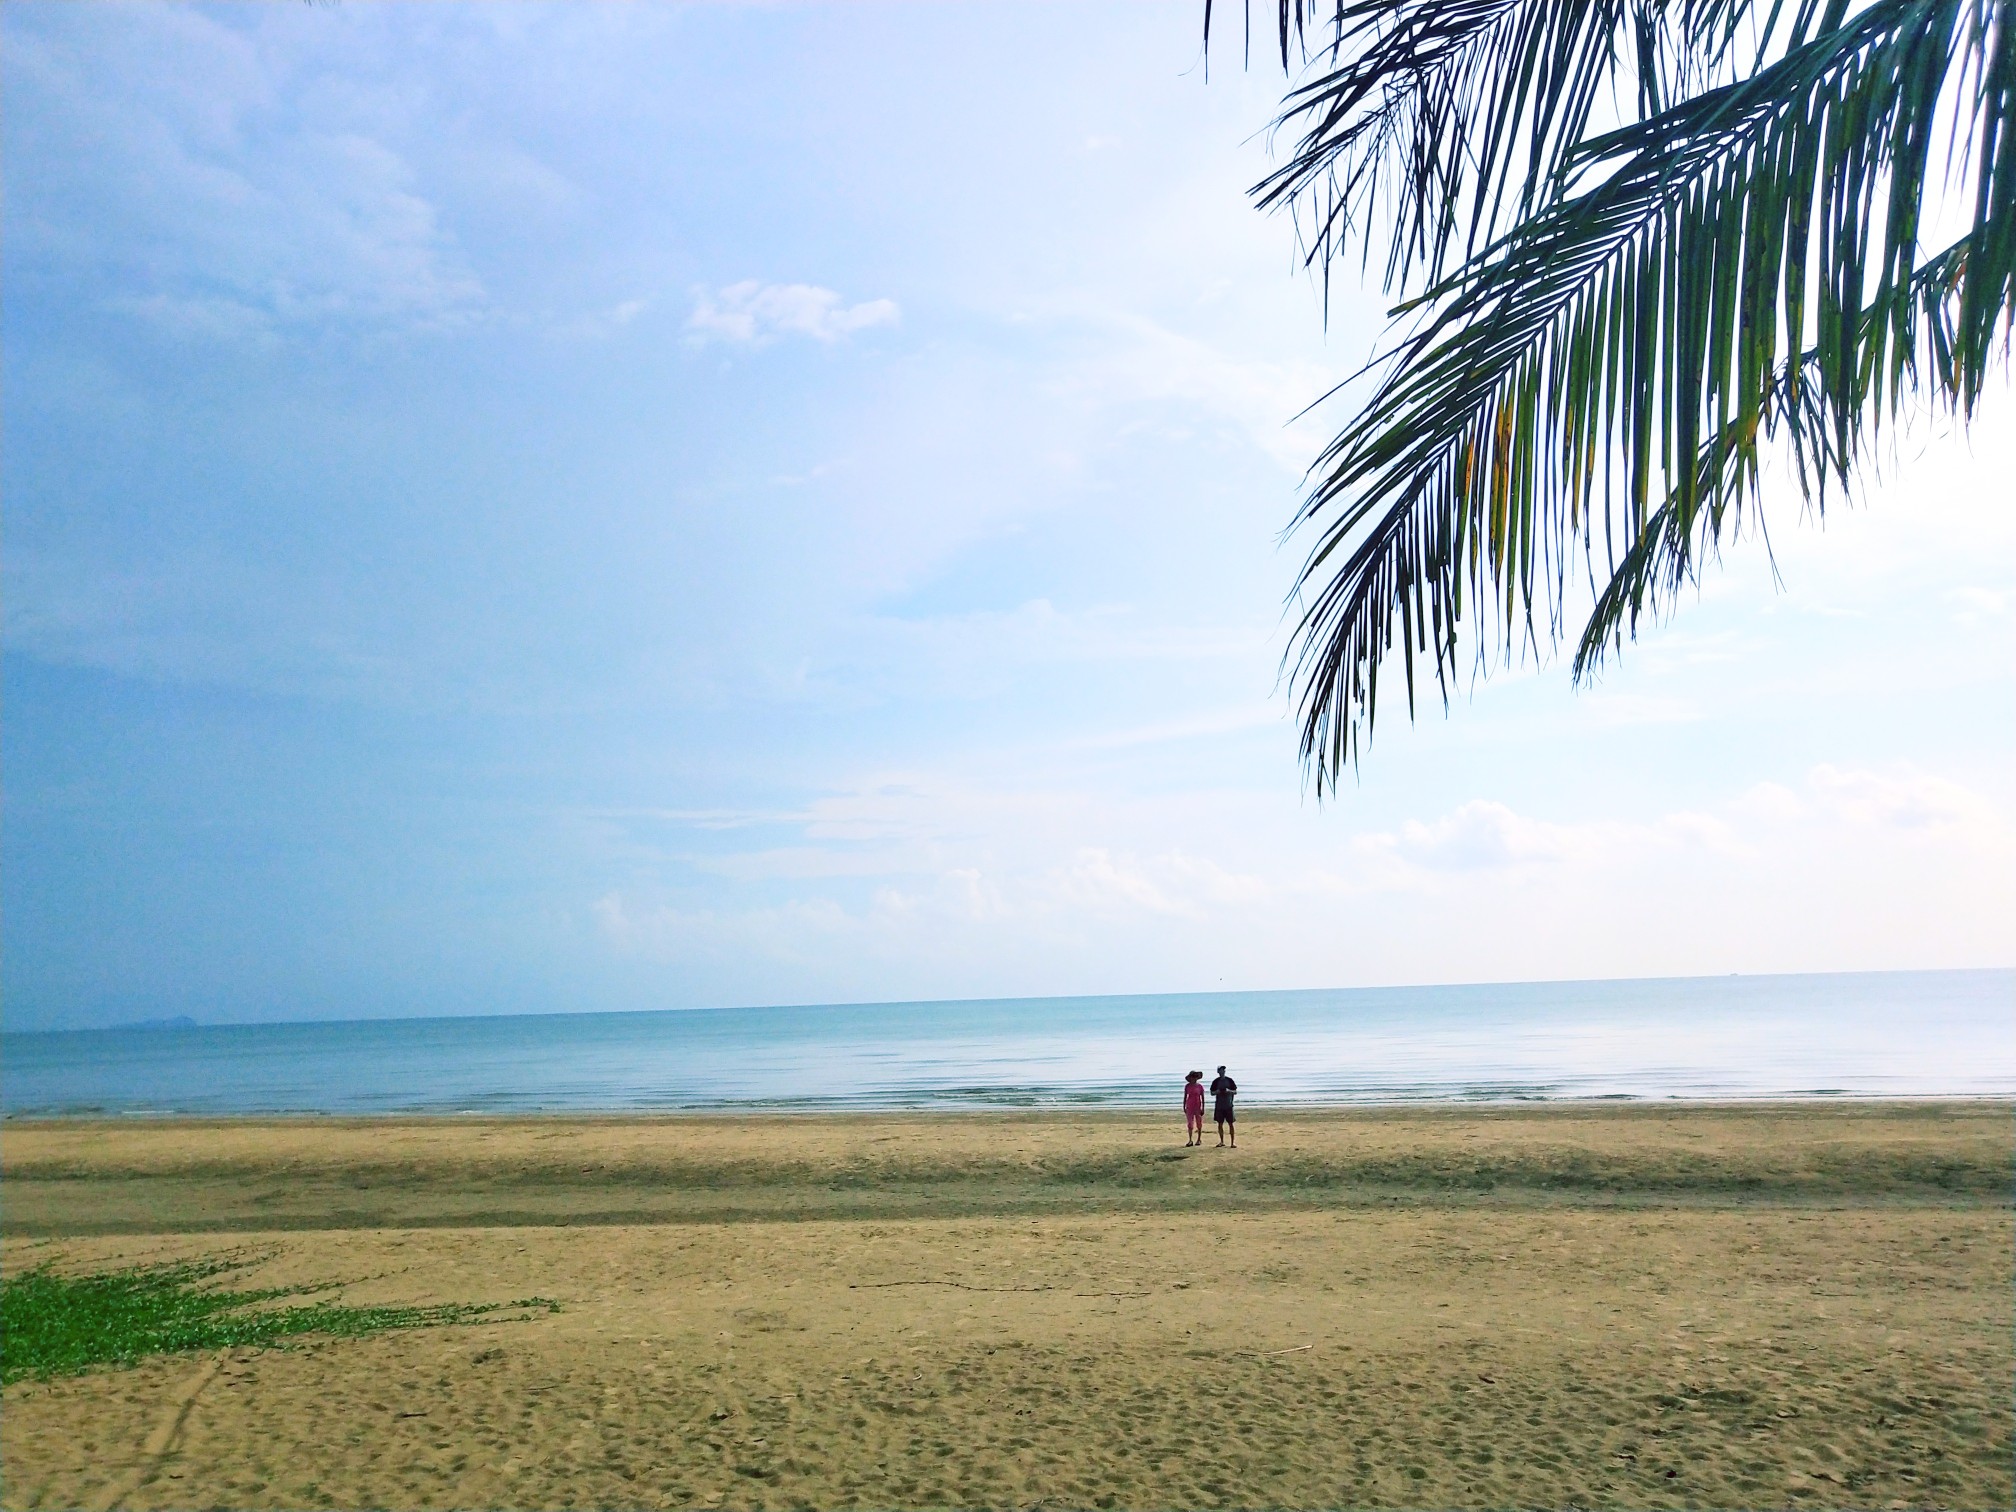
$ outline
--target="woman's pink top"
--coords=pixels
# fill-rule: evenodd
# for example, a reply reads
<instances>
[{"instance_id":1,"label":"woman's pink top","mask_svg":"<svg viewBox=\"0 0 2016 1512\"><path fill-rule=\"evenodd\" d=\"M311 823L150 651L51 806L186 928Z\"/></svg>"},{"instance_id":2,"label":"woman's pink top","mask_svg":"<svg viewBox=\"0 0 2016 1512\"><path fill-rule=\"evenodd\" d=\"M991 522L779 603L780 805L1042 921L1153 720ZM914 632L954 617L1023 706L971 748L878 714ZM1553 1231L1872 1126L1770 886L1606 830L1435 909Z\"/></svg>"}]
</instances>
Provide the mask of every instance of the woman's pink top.
<instances>
[{"instance_id":1,"label":"woman's pink top","mask_svg":"<svg viewBox=\"0 0 2016 1512\"><path fill-rule=\"evenodd\" d=\"M1205 1094L1201 1082L1190 1082L1185 1085L1184 1096L1184 1108L1187 1115L1201 1115L1204 1106Z\"/></svg>"}]
</instances>

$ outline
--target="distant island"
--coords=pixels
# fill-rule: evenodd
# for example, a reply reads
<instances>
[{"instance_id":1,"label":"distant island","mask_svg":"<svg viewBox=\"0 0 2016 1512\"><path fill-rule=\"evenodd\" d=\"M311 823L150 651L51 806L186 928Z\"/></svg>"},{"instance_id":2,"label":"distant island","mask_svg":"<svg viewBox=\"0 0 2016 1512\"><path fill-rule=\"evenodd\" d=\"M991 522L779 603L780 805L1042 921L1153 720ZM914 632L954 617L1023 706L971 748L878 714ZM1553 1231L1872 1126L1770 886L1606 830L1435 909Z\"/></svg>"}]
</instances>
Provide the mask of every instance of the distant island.
<instances>
[{"instance_id":1,"label":"distant island","mask_svg":"<svg viewBox=\"0 0 2016 1512\"><path fill-rule=\"evenodd\" d=\"M169 1030L192 1029L199 1027L198 1021L187 1015L178 1015L170 1017L156 1018L134 1021L116 1027L132 1030Z\"/></svg>"}]
</instances>

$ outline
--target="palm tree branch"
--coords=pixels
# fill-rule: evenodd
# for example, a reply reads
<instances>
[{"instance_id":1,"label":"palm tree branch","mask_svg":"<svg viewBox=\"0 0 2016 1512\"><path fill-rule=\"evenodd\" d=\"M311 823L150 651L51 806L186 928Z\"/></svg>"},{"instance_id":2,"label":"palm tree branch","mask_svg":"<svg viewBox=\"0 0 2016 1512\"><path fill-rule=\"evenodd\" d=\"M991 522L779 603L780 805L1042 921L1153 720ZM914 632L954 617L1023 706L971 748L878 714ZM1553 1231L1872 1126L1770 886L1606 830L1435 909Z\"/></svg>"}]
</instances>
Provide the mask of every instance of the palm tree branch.
<instances>
[{"instance_id":1,"label":"palm tree branch","mask_svg":"<svg viewBox=\"0 0 2016 1512\"><path fill-rule=\"evenodd\" d=\"M1629 75L1641 119L1658 115L1665 103L1758 68L1774 49L1799 45L1823 14L1818 0L1775 0L1760 21L1751 0L1358 0L1331 7L1326 66L1290 91L1275 127L1299 133L1287 161L1252 190L1262 208L1292 208L1308 264L1327 268L1354 232L1388 226L1385 283L1400 288L1417 267L1439 281L1452 255L1462 258L1560 194L1567 162L1584 140L1598 103ZM1283 64L1310 57L1311 0L1282 0L1276 17ZM1375 237L1366 234L1362 254L1370 262Z\"/></svg>"},{"instance_id":2,"label":"palm tree branch","mask_svg":"<svg viewBox=\"0 0 2016 1512\"><path fill-rule=\"evenodd\" d=\"M1701 563L1740 522L1741 507L1754 492L1754 451L1743 446L1743 430L1759 425L1767 436L1776 433L1794 411L1803 409L1799 430L1809 441L1799 463L1819 485L1817 507L1824 508L1826 479L1846 480L1855 458L1832 450L1818 407L1818 387L1800 381L1798 370L1818 361L1818 348L1810 348L1781 367L1768 386L1755 416L1734 417L1697 457L1695 495L1711 503L1695 513L1692 535L1684 527L1685 512L1679 491L1670 492L1645 523L1600 590L1579 641L1572 672L1578 682L1595 675L1607 653L1636 633L1641 617L1657 617L1688 583L1697 582ZM1957 355L1962 343L1958 291L1965 286L1962 272L1974 249L1965 238L1920 266L1906 285L1884 300L1872 303L1861 313L1865 335L1878 322L1903 323L1905 347L1929 370L1936 390L1959 396Z\"/></svg>"},{"instance_id":3,"label":"palm tree branch","mask_svg":"<svg viewBox=\"0 0 2016 1512\"><path fill-rule=\"evenodd\" d=\"M1290 92L1278 125L1301 133L1288 161L1253 189L1262 208L1296 207L1307 260L1326 266L1353 231L1392 218L1385 277L1389 288L1401 285L1417 264L1439 279L1453 250L1466 255L1500 227L1508 195L1527 208L1584 132L1599 91L1614 62L1612 40L1625 0L1361 0L1335 10L1331 54L1347 58Z\"/></svg>"},{"instance_id":4,"label":"palm tree branch","mask_svg":"<svg viewBox=\"0 0 2016 1512\"><path fill-rule=\"evenodd\" d=\"M1976 115L1999 87L2007 21L1961 28L1966 0L1882 0L1810 37L1752 76L1691 96L1653 118L1575 146L1563 168L1599 180L1530 217L1414 302L1423 319L1354 423L1318 458L1319 479L1298 518L1324 524L1299 585L1330 575L1303 613L1291 655L1302 698L1303 751L1330 785L1376 705L1376 664L1398 634L1405 650L1411 707L1415 653L1428 653L1445 690L1465 595L1499 599L1505 639L1555 637L1570 545L1622 528L1629 560L1651 540L1690 539L1703 504L1721 510L1726 487L1754 485L1757 443L1774 383L1789 382L1795 401L1768 410L1800 456L1853 457L1869 400L1899 393L1912 347L1894 295L1915 277L1916 226L1939 104L1956 54L1977 60ZM1990 178L1958 291L1954 380L1970 386L1999 319L2006 329L2005 175ZM1987 322L1968 323L1978 276L2002 288ZM1655 473L1669 516L1647 537ZM1778 344L1803 355L1779 377ZM1891 313L1887 322L1864 320L1865 303ZM1870 233L1881 194L1881 233Z\"/></svg>"}]
</instances>

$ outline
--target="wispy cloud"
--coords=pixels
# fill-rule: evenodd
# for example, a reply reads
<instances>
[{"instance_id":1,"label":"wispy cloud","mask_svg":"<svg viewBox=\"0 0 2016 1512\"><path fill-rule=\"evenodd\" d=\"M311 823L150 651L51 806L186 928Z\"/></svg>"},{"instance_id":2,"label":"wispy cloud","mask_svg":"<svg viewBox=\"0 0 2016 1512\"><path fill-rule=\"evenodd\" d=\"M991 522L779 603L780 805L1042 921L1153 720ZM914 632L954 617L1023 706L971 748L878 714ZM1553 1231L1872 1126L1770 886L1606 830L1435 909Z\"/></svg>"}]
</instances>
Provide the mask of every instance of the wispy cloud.
<instances>
[{"instance_id":1,"label":"wispy cloud","mask_svg":"<svg viewBox=\"0 0 2016 1512\"><path fill-rule=\"evenodd\" d=\"M1766 852L1844 836L1850 826L1890 832L1905 841L1914 836L1992 847L2006 840L2007 818L1991 799L1955 781L1912 768L1850 770L1824 763L1811 769L1797 787L1765 782L1705 809L1675 810L1647 820L1594 819L1560 823L1519 813L1500 801L1472 800L1431 821L1408 820L1396 829L1359 835L1353 847L1366 862L1385 863L1396 881L1408 874L1551 869L1561 874L1593 872L1684 851L1712 853L1753 864Z\"/></svg>"},{"instance_id":2,"label":"wispy cloud","mask_svg":"<svg viewBox=\"0 0 2016 1512\"><path fill-rule=\"evenodd\" d=\"M1953 606L1953 620L1964 625L1974 625L1987 620L2000 618L2008 613L2012 596L2007 592L1971 585L1950 589L1945 596L1947 602Z\"/></svg>"},{"instance_id":3,"label":"wispy cloud","mask_svg":"<svg viewBox=\"0 0 2016 1512\"><path fill-rule=\"evenodd\" d=\"M1561 862L1589 854L1605 837L1593 826L1565 826L1521 815L1502 803L1476 799L1431 822L1408 821L1397 832L1361 837L1359 847L1368 852L1389 852L1414 865L1437 871L1512 867Z\"/></svg>"},{"instance_id":4,"label":"wispy cloud","mask_svg":"<svg viewBox=\"0 0 2016 1512\"><path fill-rule=\"evenodd\" d=\"M1991 801L1963 785L1911 767L1885 771L1845 769L1821 764L1809 774L1808 791L1816 808L1828 818L1889 829L1908 831L1957 830L1980 836L2003 827L2003 815Z\"/></svg>"},{"instance_id":5,"label":"wispy cloud","mask_svg":"<svg viewBox=\"0 0 2016 1512\"><path fill-rule=\"evenodd\" d=\"M277 339L276 323L268 310L240 299L213 295L183 295L158 293L141 296L116 296L107 302L109 309L137 319L172 339L241 345L268 346Z\"/></svg>"},{"instance_id":6,"label":"wispy cloud","mask_svg":"<svg viewBox=\"0 0 2016 1512\"><path fill-rule=\"evenodd\" d=\"M31 151L21 152L9 193L17 260L91 268L106 291L101 303L179 340L267 344L291 331L333 326L437 327L466 324L487 308L487 293L389 120L323 95L285 111L276 104L299 91L290 60L255 29L174 7L107 13L78 7L10 35L12 113L26 122Z\"/></svg>"},{"instance_id":7,"label":"wispy cloud","mask_svg":"<svg viewBox=\"0 0 2016 1512\"><path fill-rule=\"evenodd\" d=\"M557 328L559 335L587 340L601 340L609 338L631 325L651 308L652 301L641 297L621 301L607 307L590 311L560 323Z\"/></svg>"},{"instance_id":8,"label":"wispy cloud","mask_svg":"<svg viewBox=\"0 0 2016 1512\"><path fill-rule=\"evenodd\" d=\"M1066 367L1054 382L1057 393L1081 403L1103 407L1161 405L1216 416L1241 431L1261 450L1298 476L1318 453L1336 417L1306 413L1308 407L1338 385L1341 374L1305 361L1271 360L1229 351L1139 315L1108 308L1058 311L1053 320L1062 327L1078 326L1097 339L1088 354Z\"/></svg>"},{"instance_id":9,"label":"wispy cloud","mask_svg":"<svg viewBox=\"0 0 2016 1512\"><path fill-rule=\"evenodd\" d=\"M896 302L885 297L847 305L836 291L809 284L767 284L747 279L714 291L696 290L687 328L690 338L699 343L718 342L759 346L793 335L831 344L864 329L897 323L901 312Z\"/></svg>"},{"instance_id":10,"label":"wispy cloud","mask_svg":"<svg viewBox=\"0 0 2016 1512\"><path fill-rule=\"evenodd\" d=\"M1922 770L1818 766L1784 784L1757 784L1684 809L1556 819L1480 798L1427 817L1340 835L1298 808L1238 794L1135 796L1121 802L1063 788L973 786L916 776L822 797L753 842L724 850L715 815L694 816L702 848L625 854L627 880L590 895L598 936L613 956L689 970L697 962L759 962L766 995L833 999L850 994L940 996L1068 990L1154 990L1159 981L1289 986L1357 981L1515 978L1558 972L1564 949L1590 974L1717 970L1874 968L1917 960L1929 919L1951 935L1954 951L1992 959L2006 905L2011 825L1995 799Z\"/></svg>"}]
</instances>

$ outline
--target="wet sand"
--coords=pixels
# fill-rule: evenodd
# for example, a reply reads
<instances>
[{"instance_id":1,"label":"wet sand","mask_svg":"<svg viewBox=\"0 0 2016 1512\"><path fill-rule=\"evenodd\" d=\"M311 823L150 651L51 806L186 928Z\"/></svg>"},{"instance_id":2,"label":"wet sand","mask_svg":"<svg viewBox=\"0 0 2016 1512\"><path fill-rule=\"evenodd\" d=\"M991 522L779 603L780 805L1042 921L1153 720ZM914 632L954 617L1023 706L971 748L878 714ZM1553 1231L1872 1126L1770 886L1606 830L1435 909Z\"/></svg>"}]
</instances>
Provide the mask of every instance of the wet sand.
<instances>
[{"instance_id":1,"label":"wet sand","mask_svg":"<svg viewBox=\"0 0 2016 1512\"><path fill-rule=\"evenodd\" d=\"M1248 1114L1239 1152L1184 1151L1179 1120L1130 1116L8 1124L0 1134L5 1262L80 1265L233 1252L257 1259L244 1284L344 1281L349 1302L561 1300L557 1316L197 1357L6 1389L0 1436L6 1506L1623 1506L2008 1507L2012 1502L2016 1126L2006 1105Z\"/></svg>"}]
</instances>

